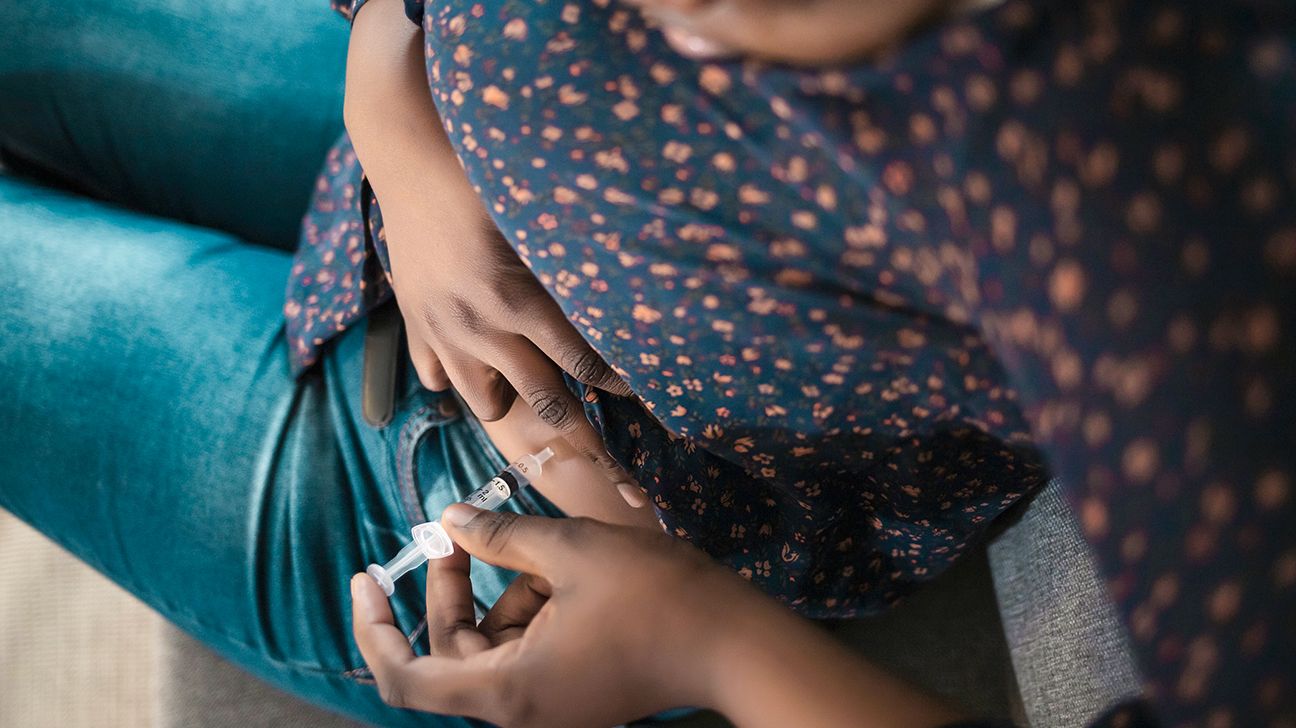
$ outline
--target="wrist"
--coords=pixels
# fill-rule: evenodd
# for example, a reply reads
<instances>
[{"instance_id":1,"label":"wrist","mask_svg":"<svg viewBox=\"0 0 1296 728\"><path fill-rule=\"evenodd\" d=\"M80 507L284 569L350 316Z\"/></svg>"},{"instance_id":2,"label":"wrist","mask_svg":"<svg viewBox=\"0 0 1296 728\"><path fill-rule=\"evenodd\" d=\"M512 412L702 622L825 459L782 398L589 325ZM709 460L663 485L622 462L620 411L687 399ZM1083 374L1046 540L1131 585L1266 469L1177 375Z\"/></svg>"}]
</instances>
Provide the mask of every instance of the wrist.
<instances>
[{"instance_id":1,"label":"wrist","mask_svg":"<svg viewBox=\"0 0 1296 728\"><path fill-rule=\"evenodd\" d=\"M956 721L963 717L939 700L893 676L849 650L813 622L800 617L772 599L764 599L729 625L711 662L714 683L709 687L708 706L724 714L733 724L751 727L797 725L810 727L866 724L879 727L928 728Z\"/></svg>"},{"instance_id":2,"label":"wrist","mask_svg":"<svg viewBox=\"0 0 1296 728\"><path fill-rule=\"evenodd\" d=\"M693 681L698 692L697 705L720 712L732 720L740 714L739 706L750 702L753 685L759 684L754 676L778 670L778 655L790 647L794 651L805 630L813 628L784 606L746 582L734 582L734 592L711 602L716 613L708 626L708 640L700 653L702 657L701 675Z\"/></svg>"}]
</instances>

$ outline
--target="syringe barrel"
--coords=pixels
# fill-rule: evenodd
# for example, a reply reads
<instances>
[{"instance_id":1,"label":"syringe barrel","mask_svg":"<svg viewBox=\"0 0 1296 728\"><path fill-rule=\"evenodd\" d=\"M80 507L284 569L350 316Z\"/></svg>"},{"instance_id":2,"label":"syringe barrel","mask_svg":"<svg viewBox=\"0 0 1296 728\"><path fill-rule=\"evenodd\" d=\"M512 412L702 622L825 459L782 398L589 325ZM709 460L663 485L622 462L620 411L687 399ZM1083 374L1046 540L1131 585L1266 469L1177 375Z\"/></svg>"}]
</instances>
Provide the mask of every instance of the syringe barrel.
<instances>
[{"instance_id":1,"label":"syringe barrel","mask_svg":"<svg viewBox=\"0 0 1296 728\"><path fill-rule=\"evenodd\" d=\"M384 565L370 564L366 571L383 589L388 596L393 595L395 581L430 558L442 558L453 553L453 542L438 521L417 525L412 531L413 540L409 543L392 559ZM532 480L541 473L544 463L554 456L554 451L547 447L539 452L526 455L500 472L497 476L465 498L462 502L486 510L493 510L511 498L521 489L531 484Z\"/></svg>"},{"instance_id":2,"label":"syringe barrel","mask_svg":"<svg viewBox=\"0 0 1296 728\"><path fill-rule=\"evenodd\" d=\"M493 510L511 498L521 489L531 484L533 478L539 475L543 468L543 463L552 457L553 453L552 449L546 448L538 453L526 455L506 468L490 481L466 497L462 502L484 510Z\"/></svg>"},{"instance_id":3,"label":"syringe barrel","mask_svg":"<svg viewBox=\"0 0 1296 728\"><path fill-rule=\"evenodd\" d=\"M529 482L524 478L519 478L512 465L510 466L465 498L462 502L484 510L493 510L511 498L518 490Z\"/></svg>"}]
</instances>

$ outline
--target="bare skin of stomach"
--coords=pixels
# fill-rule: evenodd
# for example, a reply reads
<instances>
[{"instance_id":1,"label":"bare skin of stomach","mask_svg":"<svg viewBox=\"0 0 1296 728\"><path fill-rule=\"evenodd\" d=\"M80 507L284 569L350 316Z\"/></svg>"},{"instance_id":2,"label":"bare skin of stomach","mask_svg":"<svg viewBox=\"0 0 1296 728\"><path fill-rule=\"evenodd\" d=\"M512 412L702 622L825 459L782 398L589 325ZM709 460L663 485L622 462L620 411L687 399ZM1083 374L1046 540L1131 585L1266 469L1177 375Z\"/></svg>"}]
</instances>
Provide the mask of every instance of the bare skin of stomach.
<instances>
[{"instance_id":1,"label":"bare skin of stomach","mask_svg":"<svg viewBox=\"0 0 1296 728\"><path fill-rule=\"evenodd\" d=\"M483 427L494 444L510 463L527 454L540 451L546 446L554 449L555 457L544 464L542 474L532 482L536 489L569 516L587 517L610 523L651 528L661 528L651 507L633 508L627 504L599 467L585 459L563 440L559 432L542 421L522 399L518 398L505 417L493 422L482 422Z\"/></svg>"}]
</instances>

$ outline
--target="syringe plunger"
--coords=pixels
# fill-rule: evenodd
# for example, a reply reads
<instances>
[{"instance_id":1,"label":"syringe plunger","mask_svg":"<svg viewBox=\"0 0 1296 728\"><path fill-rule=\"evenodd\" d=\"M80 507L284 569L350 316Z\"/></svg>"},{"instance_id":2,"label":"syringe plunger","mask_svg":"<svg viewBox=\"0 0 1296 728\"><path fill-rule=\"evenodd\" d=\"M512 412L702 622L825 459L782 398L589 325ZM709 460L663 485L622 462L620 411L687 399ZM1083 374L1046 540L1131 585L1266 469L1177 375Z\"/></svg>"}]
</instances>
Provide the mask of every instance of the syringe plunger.
<instances>
[{"instance_id":1,"label":"syringe plunger","mask_svg":"<svg viewBox=\"0 0 1296 728\"><path fill-rule=\"evenodd\" d=\"M393 594L395 581L430 559L445 558L453 553L454 543L439 522L432 521L417 525L411 530L412 541L400 550L396 556L384 565L372 564L365 570L383 589L389 597ZM531 483L542 471L544 463L554 456L552 448L547 447L539 452L526 455L502 471L497 476L461 501L479 508L492 510L511 498L517 491Z\"/></svg>"}]
</instances>

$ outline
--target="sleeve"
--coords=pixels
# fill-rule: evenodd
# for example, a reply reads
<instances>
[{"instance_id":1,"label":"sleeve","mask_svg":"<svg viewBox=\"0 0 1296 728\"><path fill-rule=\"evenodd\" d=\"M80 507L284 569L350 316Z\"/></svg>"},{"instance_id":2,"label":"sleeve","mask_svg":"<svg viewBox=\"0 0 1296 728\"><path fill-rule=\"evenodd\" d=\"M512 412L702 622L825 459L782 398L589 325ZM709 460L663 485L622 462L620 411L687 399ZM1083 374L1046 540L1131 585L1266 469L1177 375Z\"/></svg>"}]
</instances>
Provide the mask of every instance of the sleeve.
<instances>
[{"instance_id":1,"label":"sleeve","mask_svg":"<svg viewBox=\"0 0 1296 728\"><path fill-rule=\"evenodd\" d=\"M424 0L404 0L406 14L409 19L417 25L422 26L424 13Z\"/></svg>"},{"instance_id":2,"label":"sleeve","mask_svg":"<svg viewBox=\"0 0 1296 728\"><path fill-rule=\"evenodd\" d=\"M330 0L331 7L350 22L354 22L355 17L367 0ZM405 11L408 18L417 25L422 25L423 17L423 0L404 0Z\"/></svg>"},{"instance_id":3,"label":"sleeve","mask_svg":"<svg viewBox=\"0 0 1296 728\"><path fill-rule=\"evenodd\" d=\"M1155 717L1150 706L1142 700L1132 700L1110 708L1087 724L1091 728L1159 728L1160 724ZM944 725L940 728L1013 728L1013 723L998 721L985 721L974 719Z\"/></svg>"},{"instance_id":4,"label":"sleeve","mask_svg":"<svg viewBox=\"0 0 1296 728\"><path fill-rule=\"evenodd\" d=\"M350 22L353 22L355 17L365 0L330 0L330 4L333 10L341 15Z\"/></svg>"}]
</instances>

